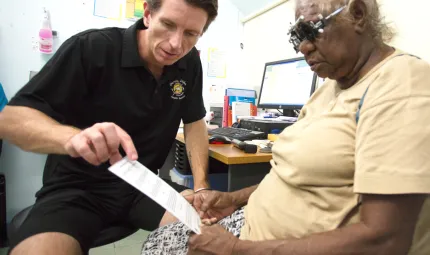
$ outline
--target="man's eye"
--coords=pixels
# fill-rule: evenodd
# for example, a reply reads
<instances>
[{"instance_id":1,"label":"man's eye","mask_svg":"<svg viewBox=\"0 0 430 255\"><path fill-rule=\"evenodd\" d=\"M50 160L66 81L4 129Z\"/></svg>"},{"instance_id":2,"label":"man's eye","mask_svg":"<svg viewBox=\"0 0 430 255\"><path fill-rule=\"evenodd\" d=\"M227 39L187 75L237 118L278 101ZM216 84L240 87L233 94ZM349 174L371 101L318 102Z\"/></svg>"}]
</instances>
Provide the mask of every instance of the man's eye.
<instances>
[{"instance_id":1,"label":"man's eye","mask_svg":"<svg viewBox=\"0 0 430 255\"><path fill-rule=\"evenodd\" d=\"M195 37L198 35L192 32L185 32L185 35L189 37Z\"/></svg>"},{"instance_id":2,"label":"man's eye","mask_svg":"<svg viewBox=\"0 0 430 255\"><path fill-rule=\"evenodd\" d=\"M168 28L172 28L175 26L171 23L169 22L165 22L164 20L163 25L166 26Z\"/></svg>"}]
</instances>

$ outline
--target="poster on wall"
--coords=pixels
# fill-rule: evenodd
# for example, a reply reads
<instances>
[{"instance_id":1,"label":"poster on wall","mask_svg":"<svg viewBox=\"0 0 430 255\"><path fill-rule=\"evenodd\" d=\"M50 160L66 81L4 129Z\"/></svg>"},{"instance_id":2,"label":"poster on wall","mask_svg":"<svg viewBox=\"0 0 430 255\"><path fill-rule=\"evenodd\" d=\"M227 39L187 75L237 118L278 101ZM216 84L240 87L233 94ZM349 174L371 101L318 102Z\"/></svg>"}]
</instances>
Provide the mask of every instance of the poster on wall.
<instances>
[{"instance_id":1,"label":"poster on wall","mask_svg":"<svg viewBox=\"0 0 430 255\"><path fill-rule=\"evenodd\" d=\"M126 0L126 9L125 18L128 20L135 21L143 17L143 11L144 13L143 4L144 0Z\"/></svg>"},{"instance_id":2,"label":"poster on wall","mask_svg":"<svg viewBox=\"0 0 430 255\"><path fill-rule=\"evenodd\" d=\"M208 53L208 64L207 75L208 77L221 78L226 78L227 61L226 60L227 55L226 51L220 50L216 48L209 48Z\"/></svg>"},{"instance_id":3,"label":"poster on wall","mask_svg":"<svg viewBox=\"0 0 430 255\"><path fill-rule=\"evenodd\" d=\"M121 0L94 0L94 11L93 15L99 17L105 18L113 20L121 20L122 16L123 9L123 4Z\"/></svg>"},{"instance_id":4,"label":"poster on wall","mask_svg":"<svg viewBox=\"0 0 430 255\"><path fill-rule=\"evenodd\" d=\"M121 20L137 21L139 19L143 17L144 9L143 4L145 0L94 0L94 16L120 21Z\"/></svg>"}]
</instances>

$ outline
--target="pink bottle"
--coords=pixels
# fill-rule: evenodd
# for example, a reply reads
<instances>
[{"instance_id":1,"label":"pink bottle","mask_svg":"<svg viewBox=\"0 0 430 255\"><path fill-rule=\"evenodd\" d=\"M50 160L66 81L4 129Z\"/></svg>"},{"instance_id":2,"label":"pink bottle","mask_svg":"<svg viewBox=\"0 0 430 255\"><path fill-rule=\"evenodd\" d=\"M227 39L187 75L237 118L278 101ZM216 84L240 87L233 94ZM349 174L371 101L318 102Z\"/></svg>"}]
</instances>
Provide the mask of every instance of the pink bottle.
<instances>
[{"instance_id":1,"label":"pink bottle","mask_svg":"<svg viewBox=\"0 0 430 255\"><path fill-rule=\"evenodd\" d=\"M41 53L50 54L53 52L53 36L48 12L45 8L44 13L44 17L42 27L39 32L39 49Z\"/></svg>"}]
</instances>

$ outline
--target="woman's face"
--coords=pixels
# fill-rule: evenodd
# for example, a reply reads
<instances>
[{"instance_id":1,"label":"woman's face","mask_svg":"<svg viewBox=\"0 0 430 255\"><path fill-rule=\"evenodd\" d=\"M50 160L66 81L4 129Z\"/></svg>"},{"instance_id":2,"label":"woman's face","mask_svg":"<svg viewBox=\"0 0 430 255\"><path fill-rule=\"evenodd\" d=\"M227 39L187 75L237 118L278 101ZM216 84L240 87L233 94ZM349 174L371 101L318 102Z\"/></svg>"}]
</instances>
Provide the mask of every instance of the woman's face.
<instances>
[{"instance_id":1,"label":"woman's face","mask_svg":"<svg viewBox=\"0 0 430 255\"><path fill-rule=\"evenodd\" d=\"M338 17L348 10L344 9L343 12L331 19L324 28L324 32L319 34L313 42L306 40L301 43L298 50L305 56L307 62L316 73L321 77L339 80L348 76L354 69L358 61L361 38L355 31L354 24ZM318 15L321 13L318 6L318 1L314 0L303 0L298 7L296 13L296 18L304 15L304 22L308 22L312 21L315 23L319 20Z\"/></svg>"}]
</instances>

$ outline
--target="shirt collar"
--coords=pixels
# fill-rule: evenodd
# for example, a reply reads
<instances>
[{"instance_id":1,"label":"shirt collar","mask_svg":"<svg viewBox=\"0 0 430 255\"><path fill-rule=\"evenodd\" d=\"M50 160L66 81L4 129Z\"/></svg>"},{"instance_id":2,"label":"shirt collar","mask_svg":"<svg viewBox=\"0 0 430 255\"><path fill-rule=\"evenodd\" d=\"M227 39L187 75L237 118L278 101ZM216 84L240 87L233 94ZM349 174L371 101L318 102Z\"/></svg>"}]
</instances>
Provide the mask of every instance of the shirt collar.
<instances>
[{"instance_id":1,"label":"shirt collar","mask_svg":"<svg viewBox=\"0 0 430 255\"><path fill-rule=\"evenodd\" d=\"M139 19L136 23L128 28L124 33L122 52L122 57L121 61L122 67L145 67L146 65L144 61L141 57L138 50L137 35L137 31L140 30L147 29L143 23L143 19ZM177 66L181 69L186 69L187 65L186 66L186 61L187 55L181 59L176 62L173 66Z\"/></svg>"}]
</instances>

